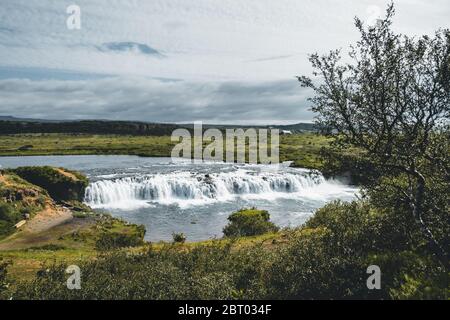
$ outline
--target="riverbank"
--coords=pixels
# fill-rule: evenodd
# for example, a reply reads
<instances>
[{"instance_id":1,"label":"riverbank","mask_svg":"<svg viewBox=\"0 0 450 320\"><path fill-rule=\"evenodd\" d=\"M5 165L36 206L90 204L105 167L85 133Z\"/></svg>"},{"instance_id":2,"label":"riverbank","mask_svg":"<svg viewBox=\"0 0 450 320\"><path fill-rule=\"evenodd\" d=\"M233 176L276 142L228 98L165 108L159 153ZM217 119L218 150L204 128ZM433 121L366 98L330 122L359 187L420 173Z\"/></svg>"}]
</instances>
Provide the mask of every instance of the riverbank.
<instances>
[{"instance_id":1,"label":"riverbank","mask_svg":"<svg viewBox=\"0 0 450 320\"><path fill-rule=\"evenodd\" d=\"M107 215L97 213L79 201L82 196L88 180L79 173L60 168L44 167L23 167L16 170L0 170L0 260L5 259L13 263L9 269L12 275L18 279L31 278L43 264L59 262L69 262L73 258L82 259L86 256L91 257L98 253L118 247L142 245L145 232L144 228Z\"/></svg>"}]
</instances>

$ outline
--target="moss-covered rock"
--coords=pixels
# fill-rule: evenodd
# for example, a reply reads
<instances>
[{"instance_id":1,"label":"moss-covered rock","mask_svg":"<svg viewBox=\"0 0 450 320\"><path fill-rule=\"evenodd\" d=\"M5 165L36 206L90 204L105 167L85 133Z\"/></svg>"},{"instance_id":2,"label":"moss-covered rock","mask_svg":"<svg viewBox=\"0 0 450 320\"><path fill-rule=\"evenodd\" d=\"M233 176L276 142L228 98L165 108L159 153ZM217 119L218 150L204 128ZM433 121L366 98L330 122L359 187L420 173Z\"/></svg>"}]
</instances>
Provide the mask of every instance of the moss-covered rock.
<instances>
[{"instance_id":1,"label":"moss-covered rock","mask_svg":"<svg viewBox=\"0 0 450 320\"><path fill-rule=\"evenodd\" d=\"M271 232L276 232L279 228L274 224L270 220L270 214L265 210L258 210L253 208L251 209L242 209L238 211L231 214L228 218L230 222L223 230L224 235L227 237L252 236L258 235Z\"/></svg>"},{"instance_id":2,"label":"moss-covered rock","mask_svg":"<svg viewBox=\"0 0 450 320\"><path fill-rule=\"evenodd\" d=\"M88 179L82 175L80 173L62 168L58 168L46 166L41 167L22 167L12 170L12 172L31 183L41 187L48 191L48 192L53 199L57 201L68 201L73 200L82 201L83 199L85 190L88 185Z\"/></svg>"}]
</instances>

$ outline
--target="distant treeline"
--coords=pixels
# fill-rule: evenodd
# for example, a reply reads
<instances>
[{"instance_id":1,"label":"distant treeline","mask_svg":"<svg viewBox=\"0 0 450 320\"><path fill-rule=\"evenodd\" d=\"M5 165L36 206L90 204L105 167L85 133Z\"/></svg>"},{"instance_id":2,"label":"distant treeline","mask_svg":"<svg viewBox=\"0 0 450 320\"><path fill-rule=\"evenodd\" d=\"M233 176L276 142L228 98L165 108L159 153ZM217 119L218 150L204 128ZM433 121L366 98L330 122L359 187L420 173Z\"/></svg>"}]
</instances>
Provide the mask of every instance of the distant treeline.
<instances>
[{"instance_id":1,"label":"distant treeline","mask_svg":"<svg viewBox=\"0 0 450 320\"><path fill-rule=\"evenodd\" d=\"M188 124L184 125L157 123L151 123L131 121L117 121L95 120L69 121L54 122L19 120L0 120L0 134L42 133L75 133L98 134L138 135L161 136L171 135L174 130L178 128L186 128L191 130L193 126ZM289 130L293 133L297 133L305 131L315 131L313 124L307 123L299 123L299 124L280 126L255 126L255 128L276 128L282 130ZM248 126L214 125L204 125L204 130L213 127L223 130L229 128L245 128Z\"/></svg>"},{"instance_id":2,"label":"distant treeline","mask_svg":"<svg viewBox=\"0 0 450 320\"><path fill-rule=\"evenodd\" d=\"M85 121L61 122L40 122L18 121L0 121L0 134L36 133L75 133L98 134L141 135L145 135L160 136L171 135L174 130L181 126L170 124L149 123L125 121L111 121L87 120Z\"/></svg>"}]
</instances>

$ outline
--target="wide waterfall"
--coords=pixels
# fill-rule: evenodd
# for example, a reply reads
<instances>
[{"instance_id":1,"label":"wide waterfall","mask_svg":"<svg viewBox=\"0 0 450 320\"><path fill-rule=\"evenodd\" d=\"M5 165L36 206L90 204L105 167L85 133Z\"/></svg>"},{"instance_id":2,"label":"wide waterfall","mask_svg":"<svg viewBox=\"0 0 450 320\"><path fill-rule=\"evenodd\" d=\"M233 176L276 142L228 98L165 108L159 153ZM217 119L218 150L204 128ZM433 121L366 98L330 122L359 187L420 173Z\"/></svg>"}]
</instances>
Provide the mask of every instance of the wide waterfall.
<instances>
[{"instance_id":1,"label":"wide waterfall","mask_svg":"<svg viewBox=\"0 0 450 320\"><path fill-rule=\"evenodd\" d=\"M255 207L266 210L270 213L270 220L280 227L297 226L305 222L317 209L334 200L351 201L359 194L358 189L341 181L326 179L319 173L306 169L294 168L288 163L265 165L257 165L217 162L193 162L188 159L153 158L130 156L95 156L78 156L22 157L2 158L2 165L9 167L44 165L60 166L80 171L89 177L90 183L85 194L85 202L93 208L103 210L114 216L119 217L129 222L144 225L147 231L145 238L150 241L171 241L173 232L185 234L190 241L203 240L222 236L222 229L228 223L227 219L231 213L246 207Z\"/></svg>"},{"instance_id":2,"label":"wide waterfall","mask_svg":"<svg viewBox=\"0 0 450 320\"><path fill-rule=\"evenodd\" d=\"M170 204L175 203L179 204L188 203L192 204L216 201L227 201L237 197L252 197L273 198L306 194L313 189L323 186L336 184L325 179L321 174L310 172L306 170L298 170L298 172L260 172L240 169L235 171L204 174L200 173L182 171L160 174L146 174L115 179L101 180L91 183L86 190L85 201L93 207L112 207L129 204L136 201L143 201L150 203Z\"/></svg>"}]
</instances>

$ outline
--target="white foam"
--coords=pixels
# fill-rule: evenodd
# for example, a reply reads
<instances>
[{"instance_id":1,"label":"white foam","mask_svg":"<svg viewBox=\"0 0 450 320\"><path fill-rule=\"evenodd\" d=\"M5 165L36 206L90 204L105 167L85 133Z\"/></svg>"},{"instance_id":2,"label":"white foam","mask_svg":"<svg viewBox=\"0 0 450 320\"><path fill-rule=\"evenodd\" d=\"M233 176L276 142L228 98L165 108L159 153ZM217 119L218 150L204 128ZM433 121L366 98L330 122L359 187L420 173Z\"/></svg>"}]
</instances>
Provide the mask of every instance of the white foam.
<instances>
[{"instance_id":1,"label":"white foam","mask_svg":"<svg viewBox=\"0 0 450 320\"><path fill-rule=\"evenodd\" d=\"M278 166L270 165L266 166L237 166L234 171L208 174L193 173L188 171L180 171L164 174L148 174L122 178L101 180L90 184L86 190L85 201L94 208L116 208L127 209L148 206L152 203L167 205L177 205L182 208L199 205L206 205L211 203L231 201L237 198L272 200L287 198L296 199L300 198L326 201L331 198L335 198L340 196L351 197L357 190L337 181L327 181L321 174L311 174L310 170L304 169L292 170L280 170Z\"/></svg>"}]
</instances>

